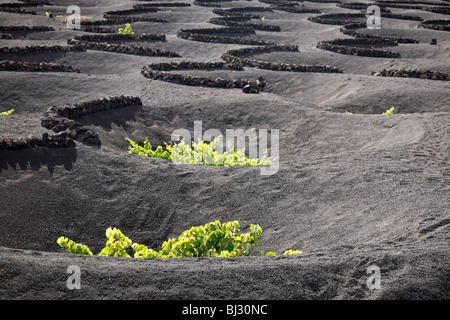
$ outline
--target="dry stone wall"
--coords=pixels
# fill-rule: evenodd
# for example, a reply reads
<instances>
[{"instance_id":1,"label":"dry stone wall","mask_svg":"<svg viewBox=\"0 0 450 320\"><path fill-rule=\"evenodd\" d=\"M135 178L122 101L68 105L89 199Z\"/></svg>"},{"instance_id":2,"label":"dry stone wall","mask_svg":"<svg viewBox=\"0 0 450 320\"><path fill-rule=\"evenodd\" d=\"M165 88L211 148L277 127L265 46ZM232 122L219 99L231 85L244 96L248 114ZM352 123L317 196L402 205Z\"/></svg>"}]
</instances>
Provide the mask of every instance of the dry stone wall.
<instances>
[{"instance_id":1,"label":"dry stone wall","mask_svg":"<svg viewBox=\"0 0 450 320\"><path fill-rule=\"evenodd\" d=\"M439 20L426 20L419 24L419 27L436 30L443 31L450 31L450 20L445 20L441 19Z\"/></svg>"},{"instance_id":2,"label":"dry stone wall","mask_svg":"<svg viewBox=\"0 0 450 320\"><path fill-rule=\"evenodd\" d=\"M0 71L11 71L34 72L67 72L78 73L81 71L78 69L76 69L71 66L66 66L59 64L54 63L38 62L21 62L4 60L0 62Z\"/></svg>"},{"instance_id":3,"label":"dry stone wall","mask_svg":"<svg viewBox=\"0 0 450 320\"><path fill-rule=\"evenodd\" d=\"M38 147L50 147L54 148L75 147L75 140L90 145L100 145L101 142L96 132L73 120L81 116L96 112L112 110L129 106L143 105L139 97L125 96L119 96L87 101L76 103L71 105L55 106L48 107L41 118L41 125L44 127L53 131L53 133L43 133L42 137L28 136L24 138L14 139L0 136L0 151L17 150Z\"/></svg>"},{"instance_id":4,"label":"dry stone wall","mask_svg":"<svg viewBox=\"0 0 450 320\"><path fill-rule=\"evenodd\" d=\"M255 30L252 28L205 28L203 29L182 29L177 32L177 36L184 39L189 40L204 42L219 43L227 43L249 45L273 45L274 43L270 41L252 39L217 35L223 33L234 34L232 33L249 34L255 34Z\"/></svg>"},{"instance_id":5,"label":"dry stone wall","mask_svg":"<svg viewBox=\"0 0 450 320\"><path fill-rule=\"evenodd\" d=\"M55 132L60 140L57 145L64 144L67 139L77 140L87 144L94 145L101 144L98 135L94 131L83 126L74 120L79 117L85 115L102 111L107 111L134 105L143 105L139 97L126 96L125 95L100 99L81 102L70 105L65 105L57 107L55 106L48 107L41 118L41 124L42 126Z\"/></svg>"},{"instance_id":6,"label":"dry stone wall","mask_svg":"<svg viewBox=\"0 0 450 320\"><path fill-rule=\"evenodd\" d=\"M429 70L409 70L399 69L401 70L395 69L383 69L373 75L377 76L392 77L400 77L415 78L433 80L450 81L450 77L448 74L437 71Z\"/></svg>"},{"instance_id":7,"label":"dry stone wall","mask_svg":"<svg viewBox=\"0 0 450 320\"><path fill-rule=\"evenodd\" d=\"M78 45L84 47L85 49L102 51L136 55L149 56L179 57L181 56L177 53L169 50L155 48L145 47L134 45L128 45L103 42L89 41L85 41L79 40L75 37L68 39L68 45ZM88 35L87 38L93 38L97 39L99 37L97 34L97 37ZM121 38L128 40L137 38L125 37L127 36ZM115 35L110 36L115 39L120 38ZM136 37L139 38L139 36Z\"/></svg>"},{"instance_id":8,"label":"dry stone wall","mask_svg":"<svg viewBox=\"0 0 450 320\"><path fill-rule=\"evenodd\" d=\"M304 72L312 72L335 73L342 73L342 71L337 68L328 66L318 65L302 65L296 64L274 63L246 58L246 56L256 54L278 51L276 52L298 52L298 46L294 45L273 45L271 46L266 46L245 48L226 51L222 56L226 63L230 63L257 68L274 71Z\"/></svg>"},{"instance_id":9,"label":"dry stone wall","mask_svg":"<svg viewBox=\"0 0 450 320\"><path fill-rule=\"evenodd\" d=\"M173 73L169 73L166 71L179 70L244 70L240 65L234 63L214 62L191 62L181 61L179 62L150 64L143 67L141 73L147 78L175 83L184 85L223 88L240 88L247 93L257 93L264 88L265 84L263 79L235 79L233 80L218 78L194 76Z\"/></svg>"}]
</instances>

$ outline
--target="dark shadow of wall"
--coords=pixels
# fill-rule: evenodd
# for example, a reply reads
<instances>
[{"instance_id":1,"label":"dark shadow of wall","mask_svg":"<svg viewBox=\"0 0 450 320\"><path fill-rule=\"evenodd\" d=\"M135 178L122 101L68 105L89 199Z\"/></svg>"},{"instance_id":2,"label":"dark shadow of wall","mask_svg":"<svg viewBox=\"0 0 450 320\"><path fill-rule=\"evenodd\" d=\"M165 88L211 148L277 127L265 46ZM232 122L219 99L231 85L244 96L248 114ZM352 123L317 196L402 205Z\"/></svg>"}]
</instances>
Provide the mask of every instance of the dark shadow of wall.
<instances>
[{"instance_id":1,"label":"dark shadow of wall","mask_svg":"<svg viewBox=\"0 0 450 320\"><path fill-rule=\"evenodd\" d=\"M48 171L52 174L56 166L63 166L67 170L72 170L73 165L76 161L77 157L77 152L76 148L59 148L38 147L34 148L31 148L20 150L0 151L0 174L4 170L30 170L37 171L43 166L47 166Z\"/></svg>"}]
</instances>

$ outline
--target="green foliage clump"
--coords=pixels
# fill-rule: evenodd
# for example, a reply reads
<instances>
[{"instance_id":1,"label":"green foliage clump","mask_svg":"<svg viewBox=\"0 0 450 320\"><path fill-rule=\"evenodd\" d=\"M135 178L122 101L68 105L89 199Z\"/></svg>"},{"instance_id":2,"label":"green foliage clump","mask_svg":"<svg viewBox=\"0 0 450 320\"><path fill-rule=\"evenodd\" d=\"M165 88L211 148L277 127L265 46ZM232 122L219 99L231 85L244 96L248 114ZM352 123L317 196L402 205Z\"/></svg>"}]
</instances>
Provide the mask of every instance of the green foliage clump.
<instances>
[{"instance_id":1,"label":"green foliage clump","mask_svg":"<svg viewBox=\"0 0 450 320\"><path fill-rule=\"evenodd\" d=\"M124 257L131 257L127 254L126 249L132 245L132 241L127 237L118 229L107 228L106 235L108 239L106 245L98 255L101 256Z\"/></svg>"},{"instance_id":2,"label":"green foliage clump","mask_svg":"<svg viewBox=\"0 0 450 320\"><path fill-rule=\"evenodd\" d=\"M301 254L302 252L303 251L295 250L288 250L284 252L284 255L290 255Z\"/></svg>"},{"instance_id":3,"label":"green foliage clump","mask_svg":"<svg viewBox=\"0 0 450 320\"><path fill-rule=\"evenodd\" d=\"M133 249L135 252L135 257L161 257L165 258L200 257L226 257L247 256L251 255L251 251L259 242L262 230L259 225L251 225L249 233L243 234L239 234L240 230L238 221L230 222L223 224L219 221L215 221L202 226L194 227L182 233L178 239L173 238L163 243L161 251L157 252L139 244L134 244Z\"/></svg>"},{"instance_id":4,"label":"green foliage clump","mask_svg":"<svg viewBox=\"0 0 450 320\"><path fill-rule=\"evenodd\" d=\"M287 250L282 254L285 255L289 255L302 254L302 251L296 250ZM266 253L260 251L260 255L263 256L277 256L279 255L271 251Z\"/></svg>"},{"instance_id":5,"label":"green foliage clump","mask_svg":"<svg viewBox=\"0 0 450 320\"><path fill-rule=\"evenodd\" d=\"M118 34L134 34L134 32L133 32L130 24L128 22L125 27L126 28L119 28L118 30Z\"/></svg>"},{"instance_id":6,"label":"green foliage clump","mask_svg":"<svg viewBox=\"0 0 450 320\"><path fill-rule=\"evenodd\" d=\"M182 140L176 144L165 144L165 146L158 146L155 151L147 138L142 146L128 138L125 139L130 143L128 152L132 154L137 154L155 158L170 160L178 163L210 165L212 166L255 165L269 165L273 162L266 156L261 159L249 159L245 154L245 148L237 149L232 152L225 151L222 155L215 150L219 141L217 137L209 144L201 140L200 139L197 143L193 142L191 147ZM230 145L229 149L232 149Z\"/></svg>"},{"instance_id":7,"label":"green foliage clump","mask_svg":"<svg viewBox=\"0 0 450 320\"><path fill-rule=\"evenodd\" d=\"M260 255L263 256L277 256L277 254L272 251L270 251L264 254L264 252L260 251Z\"/></svg>"},{"instance_id":8,"label":"green foliage clump","mask_svg":"<svg viewBox=\"0 0 450 320\"><path fill-rule=\"evenodd\" d=\"M58 238L57 243L63 248L72 253L84 255L92 255L92 253L89 248L85 245L77 243L71 240L69 242L68 238L63 237L59 237L61 238Z\"/></svg>"},{"instance_id":9,"label":"green foliage clump","mask_svg":"<svg viewBox=\"0 0 450 320\"><path fill-rule=\"evenodd\" d=\"M0 112L0 116L3 115L10 115L16 110L14 109L10 109L10 110L2 112Z\"/></svg>"},{"instance_id":10,"label":"green foliage clump","mask_svg":"<svg viewBox=\"0 0 450 320\"><path fill-rule=\"evenodd\" d=\"M393 107L389 109L382 113L382 115L393 115L395 110L395 107Z\"/></svg>"},{"instance_id":11,"label":"green foliage clump","mask_svg":"<svg viewBox=\"0 0 450 320\"><path fill-rule=\"evenodd\" d=\"M125 251L131 247L134 252L134 258L174 258L197 257L227 257L250 256L254 247L258 245L262 232L260 225L250 225L250 232L244 234L240 234L240 227L238 221L227 222L222 224L220 221L215 221L202 226L194 227L183 232L178 238L171 238L163 243L160 251L156 251L147 247L142 244L134 243L128 238L118 229L107 228L106 235L108 239L105 247L97 256L124 257L132 257ZM57 242L61 247L72 253L78 254L93 255L88 247L84 245L76 243L64 237L60 237ZM265 256L276 255L272 251ZM285 252L285 254L295 254ZM294 252L301 253L299 250Z\"/></svg>"}]
</instances>

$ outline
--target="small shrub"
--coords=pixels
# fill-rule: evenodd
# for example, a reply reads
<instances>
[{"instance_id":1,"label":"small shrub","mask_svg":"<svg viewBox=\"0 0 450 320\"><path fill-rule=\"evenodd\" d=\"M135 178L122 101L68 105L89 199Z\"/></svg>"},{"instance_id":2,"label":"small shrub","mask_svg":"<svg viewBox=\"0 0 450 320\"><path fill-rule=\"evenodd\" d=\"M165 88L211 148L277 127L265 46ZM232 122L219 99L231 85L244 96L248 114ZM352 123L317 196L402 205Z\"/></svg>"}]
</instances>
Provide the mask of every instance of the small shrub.
<instances>
[{"instance_id":1,"label":"small shrub","mask_svg":"<svg viewBox=\"0 0 450 320\"><path fill-rule=\"evenodd\" d=\"M98 255L101 256L124 257L130 257L125 250L132 245L132 241L128 238L119 230L115 228L107 228L106 235L108 239L106 245Z\"/></svg>"},{"instance_id":2,"label":"small shrub","mask_svg":"<svg viewBox=\"0 0 450 320\"><path fill-rule=\"evenodd\" d=\"M209 144L201 140L196 143L194 142L191 147L182 140L177 144L165 144L165 146L158 146L155 151L147 138L142 146L131 140L127 138L126 139L130 144L128 152L132 154L137 154L155 158L170 160L180 163L186 163L216 166L250 165L268 165L272 163L267 156L266 156L261 159L250 159L245 156L245 148L237 149L231 153L224 152L223 154L219 154L215 149L219 140L216 138Z\"/></svg>"},{"instance_id":3,"label":"small shrub","mask_svg":"<svg viewBox=\"0 0 450 320\"><path fill-rule=\"evenodd\" d=\"M16 110L14 109L10 109L10 110L2 112L0 112L0 116L3 115L10 115Z\"/></svg>"},{"instance_id":4,"label":"small shrub","mask_svg":"<svg viewBox=\"0 0 450 320\"><path fill-rule=\"evenodd\" d=\"M282 254L285 255L289 255L302 254L302 251L296 250L287 250ZM279 255L275 253L271 251L270 251L266 253L260 251L260 255L263 256L277 256Z\"/></svg>"},{"instance_id":5,"label":"small shrub","mask_svg":"<svg viewBox=\"0 0 450 320\"><path fill-rule=\"evenodd\" d=\"M119 28L118 30L118 34L134 34L134 32L133 32L130 24L128 22L125 27L126 28Z\"/></svg>"},{"instance_id":6,"label":"small shrub","mask_svg":"<svg viewBox=\"0 0 450 320\"><path fill-rule=\"evenodd\" d=\"M393 115L395 110L395 107L393 107L389 109L382 113L384 115Z\"/></svg>"},{"instance_id":7,"label":"small shrub","mask_svg":"<svg viewBox=\"0 0 450 320\"><path fill-rule=\"evenodd\" d=\"M88 247L82 244L75 243L75 242L71 240L69 242L68 238L62 237L60 237L57 241L58 244L69 252L77 254L86 255L92 255L92 253Z\"/></svg>"},{"instance_id":8,"label":"small shrub","mask_svg":"<svg viewBox=\"0 0 450 320\"><path fill-rule=\"evenodd\" d=\"M284 252L284 255L289 255L302 254L302 251L296 250L288 250Z\"/></svg>"},{"instance_id":9,"label":"small shrub","mask_svg":"<svg viewBox=\"0 0 450 320\"><path fill-rule=\"evenodd\" d=\"M218 221L207 224L203 226L195 227L183 232L178 239L173 238L163 243L161 251L157 252L142 245L137 244L133 244L133 248L136 258L143 257L151 258L154 257L170 258L195 257L228 257L247 256L251 255L252 250L259 242L262 231L261 227L257 225L250 225L250 233L240 234L239 223L235 221L222 224Z\"/></svg>"},{"instance_id":10,"label":"small shrub","mask_svg":"<svg viewBox=\"0 0 450 320\"><path fill-rule=\"evenodd\" d=\"M277 254L271 251L268 252L264 254L264 252L260 251L260 255L263 256L277 256Z\"/></svg>"},{"instance_id":11,"label":"small shrub","mask_svg":"<svg viewBox=\"0 0 450 320\"><path fill-rule=\"evenodd\" d=\"M258 245L262 232L261 226L250 224L250 233L240 234L240 227L238 221L228 222L223 224L219 221L215 221L202 226L194 227L183 232L177 239L173 238L169 239L162 244L160 251L156 251L147 247L142 244L134 243L128 238L118 229L108 228L106 234L108 241L98 256L123 257L132 257L125 251L131 247L134 252L134 258L173 258L196 257L227 257L250 256L254 247ZM71 253L87 255L92 255L91 250L85 245L76 243L64 237L60 237L57 242L62 248ZM291 254L302 253L299 251L292 251L289 253L285 252L285 254ZM275 256L276 254L272 252L268 252L265 256Z\"/></svg>"}]
</instances>

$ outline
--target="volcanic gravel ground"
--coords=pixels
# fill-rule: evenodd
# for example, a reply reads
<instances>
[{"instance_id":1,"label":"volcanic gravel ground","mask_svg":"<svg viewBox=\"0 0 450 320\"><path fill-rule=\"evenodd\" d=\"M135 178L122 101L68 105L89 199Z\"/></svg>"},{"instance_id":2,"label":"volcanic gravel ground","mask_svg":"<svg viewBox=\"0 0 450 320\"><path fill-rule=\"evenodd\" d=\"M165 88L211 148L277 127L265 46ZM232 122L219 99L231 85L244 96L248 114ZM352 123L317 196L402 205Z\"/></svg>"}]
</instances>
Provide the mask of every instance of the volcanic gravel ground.
<instances>
[{"instance_id":1,"label":"volcanic gravel ground","mask_svg":"<svg viewBox=\"0 0 450 320\"><path fill-rule=\"evenodd\" d=\"M342 25L320 24L307 19L316 13L252 12L262 18L248 21L280 26L281 32L259 31L238 38L262 40L298 46L298 52L270 52L245 55L249 59L274 63L324 65L339 68L343 73L273 71L247 67L242 71L212 70L175 70L168 73L227 79L264 79L266 86L257 94L247 94L237 87L228 89L186 85L146 78L140 73L143 66L154 63L181 61L220 62L223 52L252 46L239 44L195 41L176 37L180 29L205 29L204 35L221 36L205 30L224 27L208 23L214 8L194 5L188 7L160 7L158 12L130 14L123 17L150 17L168 20L164 22L130 22L136 34L148 33L166 35L166 41L110 41L116 43L169 50L180 54L178 58L147 56L95 50L67 52L0 53L0 60L57 63L79 69L81 73L0 71L1 91L0 112L15 108L14 114L0 117L0 137L18 139L53 132L41 126L41 118L46 108L123 95L139 97L143 104L84 115L75 120L97 133L102 145L93 146L75 140L75 147L39 147L0 151L0 299L434 299L450 299L450 201L450 81L374 76L381 69L432 70L450 74L450 32L418 28L420 21L382 18L382 30L357 29L358 33L414 38L420 43L375 48L401 53L401 59L341 54L316 48L318 41L352 38L339 31ZM127 153L127 137L142 144L147 136L154 147L170 141L173 130L184 128L193 133L195 121L202 121L202 129L252 129L279 130L279 169L274 175L262 175L261 167L218 167L183 165ZM239 220L242 232L248 232L250 224L259 224L264 232L252 257L221 258L141 259L78 256L63 251L56 242L61 235L89 246L95 255L106 244L105 229L116 227L132 240L156 249L166 240L194 226L216 221ZM104 21L103 12L130 9L138 2L117 0L85 1L51 0L52 5L23 7L38 14L0 12L0 26L52 26L56 31L15 32L12 39L0 39L0 48L42 45L67 45L67 39L86 32L69 30L57 15L64 15L69 4L79 5L84 21ZM394 13L419 16L426 20L448 20L448 15L415 9L388 8ZM68 265L78 265L81 270L81 290L69 290L66 286ZM328 3L305 2L305 7L326 13L360 13ZM380 267L381 287L373 291L367 287L367 268L372 265ZM260 1L219 2L222 8L271 6ZM299 256L260 257L258 251L283 253L287 249L303 251ZM116 30L125 23L105 24ZM381 114L395 106L395 115ZM54 13L54 20L45 16L46 10ZM429 44L434 37L438 45Z\"/></svg>"}]
</instances>

